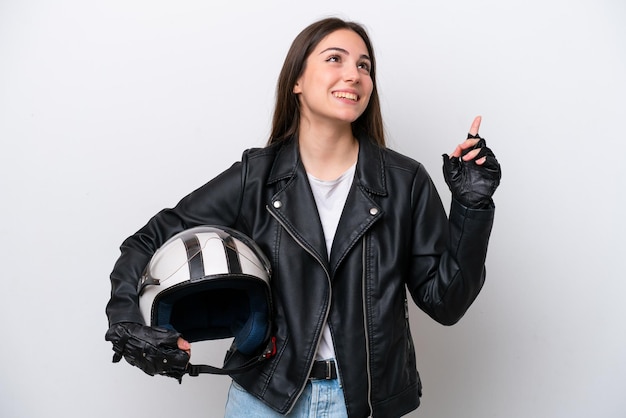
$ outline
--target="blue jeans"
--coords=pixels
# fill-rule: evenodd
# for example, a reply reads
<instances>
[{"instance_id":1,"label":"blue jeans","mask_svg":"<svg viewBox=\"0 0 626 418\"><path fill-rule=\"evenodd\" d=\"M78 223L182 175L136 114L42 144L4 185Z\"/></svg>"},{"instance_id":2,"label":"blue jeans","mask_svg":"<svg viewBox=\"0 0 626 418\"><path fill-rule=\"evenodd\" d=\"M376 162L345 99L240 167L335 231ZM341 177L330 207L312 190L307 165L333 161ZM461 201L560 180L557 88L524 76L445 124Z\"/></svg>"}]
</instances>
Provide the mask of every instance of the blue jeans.
<instances>
[{"instance_id":1,"label":"blue jeans","mask_svg":"<svg viewBox=\"0 0 626 418\"><path fill-rule=\"evenodd\" d=\"M231 384L226 405L225 418L280 418L284 417L301 418L347 418L347 412L343 392L338 379L331 380L310 380L291 411L288 415L282 415L270 408L248 392L235 382Z\"/></svg>"}]
</instances>

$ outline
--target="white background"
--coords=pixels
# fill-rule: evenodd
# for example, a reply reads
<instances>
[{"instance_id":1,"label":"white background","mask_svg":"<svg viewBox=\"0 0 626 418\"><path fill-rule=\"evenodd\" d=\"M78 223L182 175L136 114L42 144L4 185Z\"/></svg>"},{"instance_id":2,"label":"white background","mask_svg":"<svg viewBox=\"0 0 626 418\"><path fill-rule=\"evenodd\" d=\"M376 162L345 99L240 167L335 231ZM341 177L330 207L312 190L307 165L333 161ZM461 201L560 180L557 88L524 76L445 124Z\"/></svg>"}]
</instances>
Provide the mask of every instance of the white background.
<instances>
[{"instance_id":1,"label":"white background","mask_svg":"<svg viewBox=\"0 0 626 418\"><path fill-rule=\"evenodd\" d=\"M482 133L503 165L503 181L495 196L497 211L487 262L488 280L480 296L459 325L441 327L412 306L411 319L424 386L423 405L410 417L626 417L626 294L623 148L626 116L626 3L620 0L428 1L274 1L0 0L0 235L1 239L0 342L0 417L221 417L229 378L216 376L186 377L181 386L172 379L147 376L125 363L111 364L111 345L104 340L110 271L118 255L118 245L163 207L167 207L235 162L245 148L263 146L268 135L277 75L292 38L310 22L331 14L362 22L369 30L377 53L380 94L391 147L426 164L448 206L450 197L441 175L440 156L462 140L475 114L483 115ZM195 346L194 359L220 363L227 341Z\"/></svg>"}]
</instances>

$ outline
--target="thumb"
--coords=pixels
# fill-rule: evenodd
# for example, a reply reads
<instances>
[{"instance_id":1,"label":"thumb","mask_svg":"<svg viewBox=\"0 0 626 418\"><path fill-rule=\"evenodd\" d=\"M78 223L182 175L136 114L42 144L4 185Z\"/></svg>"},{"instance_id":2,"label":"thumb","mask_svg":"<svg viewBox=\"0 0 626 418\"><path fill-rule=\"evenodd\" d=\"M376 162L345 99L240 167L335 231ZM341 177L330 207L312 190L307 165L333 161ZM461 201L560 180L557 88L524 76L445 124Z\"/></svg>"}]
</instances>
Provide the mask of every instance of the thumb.
<instances>
[{"instance_id":1,"label":"thumb","mask_svg":"<svg viewBox=\"0 0 626 418\"><path fill-rule=\"evenodd\" d=\"M185 351L190 355L191 348L191 344L183 338L179 337L177 341L177 345L179 349Z\"/></svg>"}]
</instances>

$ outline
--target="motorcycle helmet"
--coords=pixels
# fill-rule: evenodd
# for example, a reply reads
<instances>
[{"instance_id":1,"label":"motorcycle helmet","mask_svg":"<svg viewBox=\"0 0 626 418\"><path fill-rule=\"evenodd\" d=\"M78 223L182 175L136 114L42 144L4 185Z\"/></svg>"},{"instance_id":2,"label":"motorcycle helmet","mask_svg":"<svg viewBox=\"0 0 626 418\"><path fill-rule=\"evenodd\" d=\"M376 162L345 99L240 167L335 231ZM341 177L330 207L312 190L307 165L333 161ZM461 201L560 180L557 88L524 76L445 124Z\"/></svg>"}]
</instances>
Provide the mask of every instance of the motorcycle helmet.
<instances>
[{"instance_id":1,"label":"motorcycle helmet","mask_svg":"<svg viewBox=\"0 0 626 418\"><path fill-rule=\"evenodd\" d=\"M214 226L199 226L181 232L171 238L156 251L138 283L139 305L146 324L155 327L174 329L190 342L220 339L234 337L231 351L235 350L246 355L254 355L264 347L262 358L270 357L275 351L275 347L268 346L271 331L272 305L270 285L271 270L269 262L257 245L250 238L229 228ZM226 371L206 365L210 369L201 372L230 374L234 370Z\"/></svg>"}]
</instances>

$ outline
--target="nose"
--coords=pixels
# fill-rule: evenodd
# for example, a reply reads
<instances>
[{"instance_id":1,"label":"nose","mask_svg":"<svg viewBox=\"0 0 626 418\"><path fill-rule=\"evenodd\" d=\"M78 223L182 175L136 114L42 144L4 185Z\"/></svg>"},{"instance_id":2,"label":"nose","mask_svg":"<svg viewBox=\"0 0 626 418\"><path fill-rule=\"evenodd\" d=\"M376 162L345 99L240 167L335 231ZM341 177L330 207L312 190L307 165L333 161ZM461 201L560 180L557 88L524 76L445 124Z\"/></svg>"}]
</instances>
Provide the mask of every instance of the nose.
<instances>
[{"instance_id":1,"label":"nose","mask_svg":"<svg viewBox=\"0 0 626 418\"><path fill-rule=\"evenodd\" d=\"M349 82L358 83L360 80L360 75L361 75L358 68L357 67L356 63L350 63L352 64L347 64L344 68L344 81Z\"/></svg>"}]
</instances>

